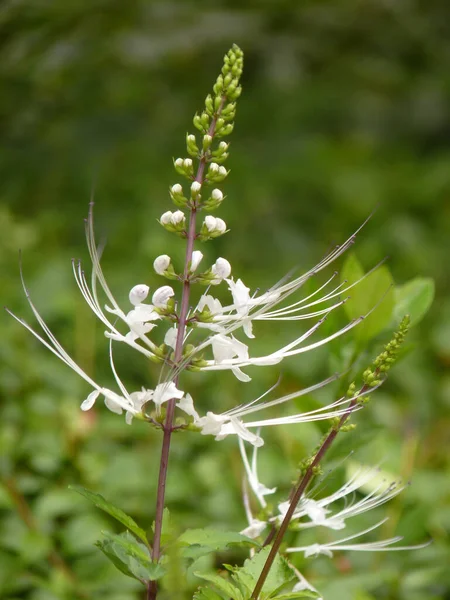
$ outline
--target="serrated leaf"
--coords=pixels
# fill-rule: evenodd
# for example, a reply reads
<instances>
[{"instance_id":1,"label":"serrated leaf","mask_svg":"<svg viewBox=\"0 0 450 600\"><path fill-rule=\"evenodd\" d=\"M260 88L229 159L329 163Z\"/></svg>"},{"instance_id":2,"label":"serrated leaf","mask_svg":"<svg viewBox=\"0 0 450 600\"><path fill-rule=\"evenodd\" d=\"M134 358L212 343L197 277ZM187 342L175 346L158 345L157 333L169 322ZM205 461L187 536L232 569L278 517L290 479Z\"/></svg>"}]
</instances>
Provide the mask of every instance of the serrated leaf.
<instances>
[{"instance_id":1,"label":"serrated leaf","mask_svg":"<svg viewBox=\"0 0 450 600\"><path fill-rule=\"evenodd\" d=\"M220 591L225 593L227 597L231 597L234 600L245 600L241 592L235 585L232 581L226 579L216 574L194 572L195 576L210 582Z\"/></svg>"},{"instance_id":2,"label":"serrated leaf","mask_svg":"<svg viewBox=\"0 0 450 600\"><path fill-rule=\"evenodd\" d=\"M89 500L96 506L108 514L121 523L137 537L141 540L148 546L148 540L145 531L137 525L133 518L126 514L125 512L108 501L101 495L80 486L69 486L69 488L75 491Z\"/></svg>"},{"instance_id":3,"label":"serrated leaf","mask_svg":"<svg viewBox=\"0 0 450 600\"><path fill-rule=\"evenodd\" d=\"M191 529L184 532L177 540L182 547L181 554L186 558L197 558L203 555L224 550L228 548L239 546L248 547L257 547L258 545L255 541L238 533L232 532L228 532L212 529Z\"/></svg>"},{"instance_id":4,"label":"serrated leaf","mask_svg":"<svg viewBox=\"0 0 450 600\"><path fill-rule=\"evenodd\" d=\"M124 574L132 578L136 579L141 580L133 574L126 564L121 559L117 557L111 546L112 546L110 542L103 540L98 540L95 544L103 553L113 564L116 568Z\"/></svg>"},{"instance_id":5,"label":"serrated leaf","mask_svg":"<svg viewBox=\"0 0 450 600\"><path fill-rule=\"evenodd\" d=\"M416 278L404 284L395 288L395 302L394 317L398 322L408 313L411 320L411 325L417 324L425 315L428 311L433 301L435 292L435 285L433 279L429 278Z\"/></svg>"},{"instance_id":6,"label":"serrated leaf","mask_svg":"<svg viewBox=\"0 0 450 600\"><path fill-rule=\"evenodd\" d=\"M201 587L197 591L193 596L193 600L223 600L222 596L219 595L210 588Z\"/></svg>"},{"instance_id":7,"label":"serrated leaf","mask_svg":"<svg viewBox=\"0 0 450 600\"><path fill-rule=\"evenodd\" d=\"M272 597L274 594L284 586L295 579L295 574L284 558L278 554L273 563L262 589L261 595L261 599ZM234 576L240 579L245 576L246 587L248 587L248 577L251 577L256 585L270 551L270 548L264 548L252 558L245 561L244 566L240 569L236 569Z\"/></svg>"},{"instance_id":8,"label":"serrated leaf","mask_svg":"<svg viewBox=\"0 0 450 600\"><path fill-rule=\"evenodd\" d=\"M132 535L127 532L119 535L104 532L105 537L108 550L113 553L120 561L126 565L128 570L133 574L133 576L141 581L146 581L159 579L165 574L166 570L162 565L152 562L148 548L136 540Z\"/></svg>"},{"instance_id":9,"label":"serrated leaf","mask_svg":"<svg viewBox=\"0 0 450 600\"><path fill-rule=\"evenodd\" d=\"M341 274L341 282L347 281L347 286L359 281L348 293L350 297L344 305L345 311L350 319L356 319L364 315L368 315L353 331L356 339L361 342L370 340L390 325L395 304L393 280L389 270L386 266L381 266L361 280L365 272L354 254L350 254L344 264Z\"/></svg>"}]
</instances>

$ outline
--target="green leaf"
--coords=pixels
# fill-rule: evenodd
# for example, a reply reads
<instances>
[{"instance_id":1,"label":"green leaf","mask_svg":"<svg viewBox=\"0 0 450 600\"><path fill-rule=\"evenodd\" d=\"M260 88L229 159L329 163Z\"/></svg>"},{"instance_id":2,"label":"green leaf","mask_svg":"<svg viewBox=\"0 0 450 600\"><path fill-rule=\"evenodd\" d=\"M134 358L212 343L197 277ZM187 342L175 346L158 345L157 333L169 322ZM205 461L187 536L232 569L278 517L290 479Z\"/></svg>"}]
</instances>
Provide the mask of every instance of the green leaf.
<instances>
[{"instance_id":1,"label":"green leaf","mask_svg":"<svg viewBox=\"0 0 450 600\"><path fill-rule=\"evenodd\" d=\"M219 595L210 588L201 587L197 591L193 596L193 600L223 600L223 597Z\"/></svg>"},{"instance_id":2,"label":"green leaf","mask_svg":"<svg viewBox=\"0 0 450 600\"><path fill-rule=\"evenodd\" d=\"M128 532L118 535L104 532L105 540L97 543L98 547L111 559L113 555L125 568L120 570L126 573L142 582L159 579L165 574L166 570L162 565L152 562L150 553L147 547L139 542ZM117 566L116 562L112 561Z\"/></svg>"},{"instance_id":3,"label":"green leaf","mask_svg":"<svg viewBox=\"0 0 450 600\"><path fill-rule=\"evenodd\" d=\"M195 576L210 582L219 590L225 593L227 597L230 597L234 600L244 600L244 597L239 589L235 585L233 582L220 576L221 575L207 573L207 574L196 572L194 574Z\"/></svg>"},{"instance_id":4,"label":"green leaf","mask_svg":"<svg viewBox=\"0 0 450 600\"><path fill-rule=\"evenodd\" d=\"M148 546L148 540L145 531L139 527L132 517L131 517L119 508L112 504L99 494L86 489L80 486L69 486L69 488L80 494L92 502L97 507L107 513L122 524L136 536Z\"/></svg>"},{"instance_id":5,"label":"green leaf","mask_svg":"<svg viewBox=\"0 0 450 600\"><path fill-rule=\"evenodd\" d=\"M288 583L293 581L296 577L292 569L284 558L278 554L273 563L262 589L261 599L270 597ZM271 548L264 548L252 558L246 560L242 569L243 576L249 576L253 578L255 585L258 580L268 556ZM235 576L241 579L239 572L239 568L235 572Z\"/></svg>"},{"instance_id":6,"label":"green leaf","mask_svg":"<svg viewBox=\"0 0 450 600\"><path fill-rule=\"evenodd\" d=\"M364 275L364 270L354 254L350 254L344 264L341 275L341 282L347 281L347 285L357 284L347 292L350 297L344 306L346 313L351 320L369 314L353 331L356 339L361 342L370 340L390 325L395 304L393 280L389 270L386 266L379 267L362 279Z\"/></svg>"},{"instance_id":7,"label":"green leaf","mask_svg":"<svg viewBox=\"0 0 450 600\"><path fill-rule=\"evenodd\" d=\"M108 541L102 540L98 540L95 544L112 563L119 571L128 576L132 578L137 579L142 582L138 577L136 577L128 567L126 563L121 560L116 554L112 548L112 544Z\"/></svg>"},{"instance_id":8,"label":"green leaf","mask_svg":"<svg viewBox=\"0 0 450 600\"><path fill-rule=\"evenodd\" d=\"M182 555L186 558L197 558L203 555L224 550L228 548L239 546L244 547L257 547L258 545L255 541L240 534L233 532L226 532L209 528L205 529L191 529L186 531L178 538L178 542L182 547Z\"/></svg>"},{"instance_id":9,"label":"green leaf","mask_svg":"<svg viewBox=\"0 0 450 600\"><path fill-rule=\"evenodd\" d=\"M428 311L433 301L435 292L435 285L433 279L429 278L416 278L404 284L395 288L395 303L394 316L396 320L400 321L406 314L410 314L411 325L417 324L425 315Z\"/></svg>"}]
</instances>

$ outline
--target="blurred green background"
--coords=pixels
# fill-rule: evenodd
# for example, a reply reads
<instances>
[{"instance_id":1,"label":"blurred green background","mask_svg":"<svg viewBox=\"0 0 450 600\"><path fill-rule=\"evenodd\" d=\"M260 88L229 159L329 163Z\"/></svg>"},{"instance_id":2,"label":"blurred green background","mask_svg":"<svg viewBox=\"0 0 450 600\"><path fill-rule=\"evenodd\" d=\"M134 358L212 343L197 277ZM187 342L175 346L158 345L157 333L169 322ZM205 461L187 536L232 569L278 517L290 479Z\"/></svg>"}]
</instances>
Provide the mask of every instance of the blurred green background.
<instances>
[{"instance_id":1,"label":"blurred green background","mask_svg":"<svg viewBox=\"0 0 450 600\"><path fill-rule=\"evenodd\" d=\"M333 559L298 560L299 567L328 600L442 600L450 598L450 456L450 311L448 265L450 253L450 18L445 0L239 1L219 1L3 0L0 9L2 151L0 155L0 264L2 304L34 323L20 285L18 251L22 248L24 273L33 298L56 336L83 368L106 387L112 385L104 333L82 301L71 274L70 257L86 259L83 222L94 189L97 237L107 242L102 263L111 289L126 307L128 290L137 283L163 285L150 266L158 254L166 253L181 261L184 244L157 225L156 219L171 206L166 189L181 179L174 173L170 158L185 155L184 137L220 69L223 55L234 41L245 51L244 89L231 142L230 175L223 188L228 197L217 214L226 220L231 233L204 247L205 262L224 255L251 289L269 287L294 266L310 269L333 243L345 240L375 208L376 212L358 237L354 251L366 270L388 255L388 264L397 285L419 275L436 280L436 299L430 313L411 331L409 351L369 408L358 416L358 429L342 441L327 463L335 469L325 483L336 490L351 463L380 464L386 472L413 483L389 506L362 517L344 533L361 530L388 514L391 518L378 536L405 535L405 543L419 543L432 537L435 543L423 551L391 554L337 553ZM85 598L132 600L143 597L138 583L117 573L93 545L102 529L115 530L115 524L66 487L72 482L101 492L149 529L153 516L160 436L141 422L128 426L100 404L85 415L78 408L90 389L5 313L0 320L1 467L0 508L0 598L42 600ZM178 529L212 524L238 530L245 526L240 490L242 470L235 440L220 442L191 434L174 437L167 500ZM284 499L299 460L315 446L326 425L287 426L269 434L261 456L261 477L268 486L279 486L275 500ZM203 409L225 410L237 401L249 401L277 380L280 368L249 371L254 381L242 385L229 374L185 377L184 385ZM352 333L335 345L287 361L279 391L292 391L346 367L355 344ZM129 389L154 386L158 371L125 351L117 352L117 365ZM293 329L257 327L254 355L275 348ZM361 364L367 364L390 335L387 330L369 344ZM305 398L296 409L320 406L319 398ZM320 401L334 399L337 386L321 393ZM181 598L181 592L169 588L160 598ZM236 562L243 556L221 556L216 561Z\"/></svg>"}]
</instances>

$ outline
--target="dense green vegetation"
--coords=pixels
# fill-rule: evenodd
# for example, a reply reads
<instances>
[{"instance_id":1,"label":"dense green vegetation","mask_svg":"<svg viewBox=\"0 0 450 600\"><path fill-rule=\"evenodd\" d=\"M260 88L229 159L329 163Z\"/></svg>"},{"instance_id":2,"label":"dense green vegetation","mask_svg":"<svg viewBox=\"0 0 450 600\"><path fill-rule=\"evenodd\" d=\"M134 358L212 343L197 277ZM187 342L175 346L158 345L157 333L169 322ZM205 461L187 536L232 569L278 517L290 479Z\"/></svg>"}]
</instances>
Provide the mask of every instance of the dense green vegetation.
<instances>
[{"instance_id":1,"label":"dense green vegetation","mask_svg":"<svg viewBox=\"0 0 450 600\"><path fill-rule=\"evenodd\" d=\"M137 283L163 285L150 265L161 252L181 261L184 246L156 224L162 212L172 209L167 190L176 180L170 158L185 154L184 136L216 76L223 54L234 41L245 50L244 92L239 104L228 166L233 170L224 187L227 197L220 210L231 232L202 249L209 261L224 255L248 286L267 288L292 268L309 269L334 244L345 239L375 210L352 250L366 271L385 257L397 287L421 275L436 281L436 299L429 313L411 331L408 350L370 406L356 418L357 430L344 436L326 464L333 470L323 485L334 489L357 463L380 465L387 476L413 482L395 501L355 523L355 532L389 515L380 536L403 535L410 545L433 537L434 543L423 551L390 554L338 553L332 558L298 559L298 565L327 600L444 600L450 598L450 462L449 458L450 354L449 245L450 213L450 25L447 2L334 1L160 2L6 0L0 9L2 152L0 156L0 267L2 302L35 326L20 284L18 249L22 250L23 271L33 299L55 334L85 370L108 385L111 380L104 332L84 304L72 278L70 258L86 258L83 222L93 193L98 237L107 242L103 257L104 271L119 302L126 302L129 289ZM139 421L130 426L100 405L87 414L78 410L88 387L5 313L0 322L0 598L40 600L87 598L130 600L142 597L138 582L120 576L93 545L101 530L116 531L116 525L67 486L73 483L100 491L149 530L153 516L160 436ZM186 434L175 436L167 496L175 528L218 526L237 531L246 526L241 497L242 470L236 442ZM331 345L283 363L280 391L287 393L349 367L358 349L364 348L355 371L369 364L396 325L393 318L386 329L363 343L357 330ZM271 432L261 456L261 478L284 499L299 460L311 451L327 425L288 426ZM275 383L280 371L275 368L252 371L253 381L243 385L230 374L189 375L184 381L203 408L232 406L238 397L248 401ZM130 388L153 385L158 370L124 351L117 353L116 364ZM290 335L290 328L263 326L256 331L258 354ZM313 408L335 398L340 382L298 403L298 409ZM170 583L160 600L182 596ZM216 560L235 563L244 555L230 552ZM326 326L331 329L348 318L344 311Z\"/></svg>"}]
</instances>

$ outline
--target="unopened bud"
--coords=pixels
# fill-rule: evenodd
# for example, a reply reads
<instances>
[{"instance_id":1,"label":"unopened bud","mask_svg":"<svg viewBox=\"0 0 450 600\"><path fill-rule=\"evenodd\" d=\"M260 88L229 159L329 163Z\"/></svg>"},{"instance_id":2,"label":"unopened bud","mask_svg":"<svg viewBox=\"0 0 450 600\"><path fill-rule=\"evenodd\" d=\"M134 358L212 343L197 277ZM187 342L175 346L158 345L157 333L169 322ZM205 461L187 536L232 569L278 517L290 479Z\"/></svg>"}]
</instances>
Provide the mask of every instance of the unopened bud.
<instances>
[{"instance_id":1,"label":"unopened bud","mask_svg":"<svg viewBox=\"0 0 450 600\"><path fill-rule=\"evenodd\" d=\"M169 266L171 261L170 257L167 255L159 255L155 260L153 264L154 269L157 274L162 275L163 275Z\"/></svg>"},{"instance_id":2,"label":"unopened bud","mask_svg":"<svg viewBox=\"0 0 450 600\"><path fill-rule=\"evenodd\" d=\"M131 289L129 293L129 299L131 303L135 306L139 305L139 304L145 300L148 295L149 291L149 286L142 284L138 284Z\"/></svg>"},{"instance_id":3,"label":"unopened bud","mask_svg":"<svg viewBox=\"0 0 450 600\"><path fill-rule=\"evenodd\" d=\"M174 290L169 286L162 286L155 291L152 298L152 304L157 308L161 308L163 309L167 307L167 304L170 298L174 296Z\"/></svg>"},{"instance_id":4,"label":"unopened bud","mask_svg":"<svg viewBox=\"0 0 450 600\"><path fill-rule=\"evenodd\" d=\"M225 279L229 277L231 273L231 265L226 259L222 258L218 258L214 264L211 269L212 274L215 275L215 279L212 283L216 284Z\"/></svg>"},{"instance_id":5,"label":"unopened bud","mask_svg":"<svg viewBox=\"0 0 450 600\"><path fill-rule=\"evenodd\" d=\"M192 254L191 264L190 269L193 273L196 270L203 257L203 255L201 251L195 250Z\"/></svg>"}]
</instances>

